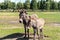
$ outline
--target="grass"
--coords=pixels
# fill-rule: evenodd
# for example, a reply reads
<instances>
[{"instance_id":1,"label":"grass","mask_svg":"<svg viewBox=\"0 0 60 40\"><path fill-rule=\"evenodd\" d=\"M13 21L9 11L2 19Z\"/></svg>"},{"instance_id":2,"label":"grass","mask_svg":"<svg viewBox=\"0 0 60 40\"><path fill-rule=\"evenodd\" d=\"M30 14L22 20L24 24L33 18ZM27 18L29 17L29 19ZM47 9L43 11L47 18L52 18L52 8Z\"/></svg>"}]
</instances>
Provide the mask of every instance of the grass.
<instances>
[{"instance_id":1,"label":"grass","mask_svg":"<svg viewBox=\"0 0 60 40\"><path fill-rule=\"evenodd\" d=\"M50 26L45 26L44 29L44 35L47 35L49 39L46 38L46 40L60 40L60 27L56 27Z\"/></svg>"},{"instance_id":2,"label":"grass","mask_svg":"<svg viewBox=\"0 0 60 40\"><path fill-rule=\"evenodd\" d=\"M35 12L40 18L44 18L48 24L49 21L50 22L60 22L60 12ZM31 13L30 11L30 14L33 14L34 12Z\"/></svg>"},{"instance_id":3,"label":"grass","mask_svg":"<svg viewBox=\"0 0 60 40\"><path fill-rule=\"evenodd\" d=\"M60 40L60 27L55 27L49 26L45 26L43 32L44 30L44 35L47 36L49 37L45 37L45 40ZM14 29L1 29L0 32L0 36L3 37L11 34L18 33L24 33L24 32L23 28L18 28ZM33 32L31 29L30 32Z\"/></svg>"},{"instance_id":4,"label":"grass","mask_svg":"<svg viewBox=\"0 0 60 40\"><path fill-rule=\"evenodd\" d=\"M18 13L16 12L0 12L0 16L18 16Z\"/></svg>"},{"instance_id":5,"label":"grass","mask_svg":"<svg viewBox=\"0 0 60 40\"><path fill-rule=\"evenodd\" d=\"M60 12L28 12L29 14L30 15L35 13L36 14L41 18L41 17L45 19L46 21L46 23L53 22L60 22ZM18 12L7 12L3 13L5 12L0 12L0 19L3 19L4 21L4 17L7 21L9 18L9 20L14 18L14 20L18 20L18 14L19 16ZM1 13L2 13L2 14L1 15ZM2 17L1 18L1 16L2 16Z\"/></svg>"},{"instance_id":6,"label":"grass","mask_svg":"<svg viewBox=\"0 0 60 40\"><path fill-rule=\"evenodd\" d=\"M19 32L24 33L23 27L22 29L20 28L21 29L17 28L15 29L1 29L0 31L0 35L1 37L0 38L4 37L8 35L16 33L21 33Z\"/></svg>"},{"instance_id":7,"label":"grass","mask_svg":"<svg viewBox=\"0 0 60 40\"><path fill-rule=\"evenodd\" d=\"M22 24L18 23L19 18L17 17L19 17L18 14L19 16L18 12L0 12L0 37L2 37L15 33L24 33L24 29ZM40 18L44 18L47 24L48 23L54 23L52 22L60 23L60 12L29 12L28 11L29 15L36 13L39 17ZM44 30L43 28L44 34L45 35L49 36L44 38L46 39L44 40L60 40L60 25L59 27L57 26L45 25ZM8 28L12 28L10 27L18 27L20 28L10 29L9 30ZM12 21L18 21L16 22L10 22ZM31 28L30 32L33 32ZM5 29L2 28L6 28L8 29Z\"/></svg>"}]
</instances>

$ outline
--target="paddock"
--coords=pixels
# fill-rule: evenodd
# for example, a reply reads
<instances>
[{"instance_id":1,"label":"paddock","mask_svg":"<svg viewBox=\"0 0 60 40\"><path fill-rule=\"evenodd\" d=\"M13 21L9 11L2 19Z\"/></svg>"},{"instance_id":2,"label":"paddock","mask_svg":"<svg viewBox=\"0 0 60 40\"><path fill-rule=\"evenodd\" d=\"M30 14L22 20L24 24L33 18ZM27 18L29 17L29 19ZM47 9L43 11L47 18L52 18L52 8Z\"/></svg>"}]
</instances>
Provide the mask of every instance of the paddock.
<instances>
[{"instance_id":1,"label":"paddock","mask_svg":"<svg viewBox=\"0 0 60 40\"><path fill-rule=\"evenodd\" d=\"M9 40L7 39L12 40L19 40L21 36L22 38L24 34L24 31L23 24L20 24L19 21L19 13L17 12L0 12L0 39L4 39ZM36 13L39 17L40 18L44 18L46 21L45 25L43 29L44 37L45 40L60 40L60 12L28 12L29 15ZM31 27L30 34L30 36L33 32L33 29ZM32 35L31 39L33 37ZM7 36L8 36L8 37L7 38Z\"/></svg>"}]
</instances>

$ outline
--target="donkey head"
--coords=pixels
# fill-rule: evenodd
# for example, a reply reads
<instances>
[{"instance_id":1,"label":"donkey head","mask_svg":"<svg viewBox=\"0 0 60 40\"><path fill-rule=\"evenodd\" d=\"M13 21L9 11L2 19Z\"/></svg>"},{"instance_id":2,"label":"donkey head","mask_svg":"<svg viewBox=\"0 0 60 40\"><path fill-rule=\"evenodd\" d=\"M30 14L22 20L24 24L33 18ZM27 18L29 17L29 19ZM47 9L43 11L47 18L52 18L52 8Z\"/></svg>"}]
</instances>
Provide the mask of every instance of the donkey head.
<instances>
[{"instance_id":1,"label":"donkey head","mask_svg":"<svg viewBox=\"0 0 60 40\"><path fill-rule=\"evenodd\" d=\"M20 15L19 22L22 23L24 18L25 18L26 14L26 13L22 12L23 13L20 13L19 17Z\"/></svg>"},{"instance_id":2,"label":"donkey head","mask_svg":"<svg viewBox=\"0 0 60 40\"><path fill-rule=\"evenodd\" d=\"M30 16L27 15L25 11L24 10L21 14L20 12L20 17L19 22L22 23L23 23L23 21L24 19L26 23L27 22L30 20Z\"/></svg>"}]
</instances>

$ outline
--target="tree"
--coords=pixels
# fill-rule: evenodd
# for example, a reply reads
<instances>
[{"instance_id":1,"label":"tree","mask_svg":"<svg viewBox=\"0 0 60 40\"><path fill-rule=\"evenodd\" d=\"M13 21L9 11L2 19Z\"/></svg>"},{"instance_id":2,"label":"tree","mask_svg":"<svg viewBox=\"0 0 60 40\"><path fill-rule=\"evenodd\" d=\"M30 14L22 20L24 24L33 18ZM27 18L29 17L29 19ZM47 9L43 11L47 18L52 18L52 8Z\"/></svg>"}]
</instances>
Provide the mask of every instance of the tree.
<instances>
[{"instance_id":1,"label":"tree","mask_svg":"<svg viewBox=\"0 0 60 40\"><path fill-rule=\"evenodd\" d=\"M51 4L50 9L54 10L58 8L57 5L57 3L53 1L51 1Z\"/></svg>"},{"instance_id":2,"label":"tree","mask_svg":"<svg viewBox=\"0 0 60 40\"><path fill-rule=\"evenodd\" d=\"M24 4L24 8L26 9L30 9L30 0L26 0L26 2Z\"/></svg>"},{"instance_id":3,"label":"tree","mask_svg":"<svg viewBox=\"0 0 60 40\"><path fill-rule=\"evenodd\" d=\"M4 9L7 9L8 7L8 2L4 2Z\"/></svg>"},{"instance_id":4,"label":"tree","mask_svg":"<svg viewBox=\"0 0 60 40\"><path fill-rule=\"evenodd\" d=\"M4 4L3 1L0 5L1 9L2 9L6 8L4 6Z\"/></svg>"},{"instance_id":5,"label":"tree","mask_svg":"<svg viewBox=\"0 0 60 40\"><path fill-rule=\"evenodd\" d=\"M38 9L40 9L40 5L41 1L38 1L37 5Z\"/></svg>"},{"instance_id":6,"label":"tree","mask_svg":"<svg viewBox=\"0 0 60 40\"><path fill-rule=\"evenodd\" d=\"M34 10L37 9L37 0L32 0L31 3L30 8Z\"/></svg>"},{"instance_id":7,"label":"tree","mask_svg":"<svg viewBox=\"0 0 60 40\"><path fill-rule=\"evenodd\" d=\"M23 4L20 2L18 2L17 5L17 9L19 9L23 8Z\"/></svg>"},{"instance_id":8,"label":"tree","mask_svg":"<svg viewBox=\"0 0 60 40\"><path fill-rule=\"evenodd\" d=\"M50 10L50 8L51 0L46 0L46 9L49 10Z\"/></svg>"},{"instance_id":9,"label":"tree","mask_svg":"<svg viewBox=\"0 0 60 40\"><path fill-rule=\"evenodd\" d=\"M40 8L43 12L44 9L46 9L46 1L45 0L41 0L40 4Z\"/></svg>"},{"instance_id":10,"label":"tree","mask_svg":"<svg viewBox=\"0 0 60 40\"><path fill-rule=\"evenodd\" d=\"M58 10L60 10L60 0L58 3Z\"/></svg>"},{"instance_id":11,"label":"tree","mask_svg":"<svg viewBox=\"0 0 60 40\"><path fill-rule=\"evenodd\" d=\"M58 8L58 4L59 3L55 2L55 10L59 9Z\"/></svg>"},{"instance_id":12,"label":"tree","mask_svg":"<svg viewBox=\"0 0 60 40\"><path fill-rule=\"evenodd\" d=\"M16 4L13 2L9 2L8 5L9 10L10 9L14 9L14 8Z\"/></svg>"},{"instance_id":13,"label":"tree","mask_svg":"<svg viewBox=\"0 0 60 40\"><path fill-rule=\"evenodd\" d=\"M0 10L1 8L1 2L0 4Z\"/></svg>"},{"instance_id":14,"label":"tree","mask_svg":"<svg viewBox=\"0 0 60 40\"><path fill-rule=\"evenodd\" d=\"M8 3L11 1L9 0L4 0L4 9L7 9L8 7Z\"/></svg>"}]
</instances>

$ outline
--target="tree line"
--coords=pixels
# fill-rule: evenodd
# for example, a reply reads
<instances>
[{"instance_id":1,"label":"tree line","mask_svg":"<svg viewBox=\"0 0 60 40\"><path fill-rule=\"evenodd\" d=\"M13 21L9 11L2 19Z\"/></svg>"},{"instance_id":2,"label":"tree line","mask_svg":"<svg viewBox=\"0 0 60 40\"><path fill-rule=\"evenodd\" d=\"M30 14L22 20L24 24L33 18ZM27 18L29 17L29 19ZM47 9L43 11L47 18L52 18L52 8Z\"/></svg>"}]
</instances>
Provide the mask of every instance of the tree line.
<instances>
[{"instance_id":1,"label":"tree line","mask_svg":"<svg viewBox=\"0 0 60 40\"><path fill-rule=\"evenodd\" d=\"M30 0L26 0L24 3L18 2L17 4L14 2L9 1L11 0L4 0L4 2L0 3L0 9L21 9L21 8L34 10L60 10L60 1L58 2L57 2L53 0L39 0L41 1L35 0L31 0L31 3ZM37 3L37 1L38 1L38 2Z\"/></svg>"}]
</instances>

